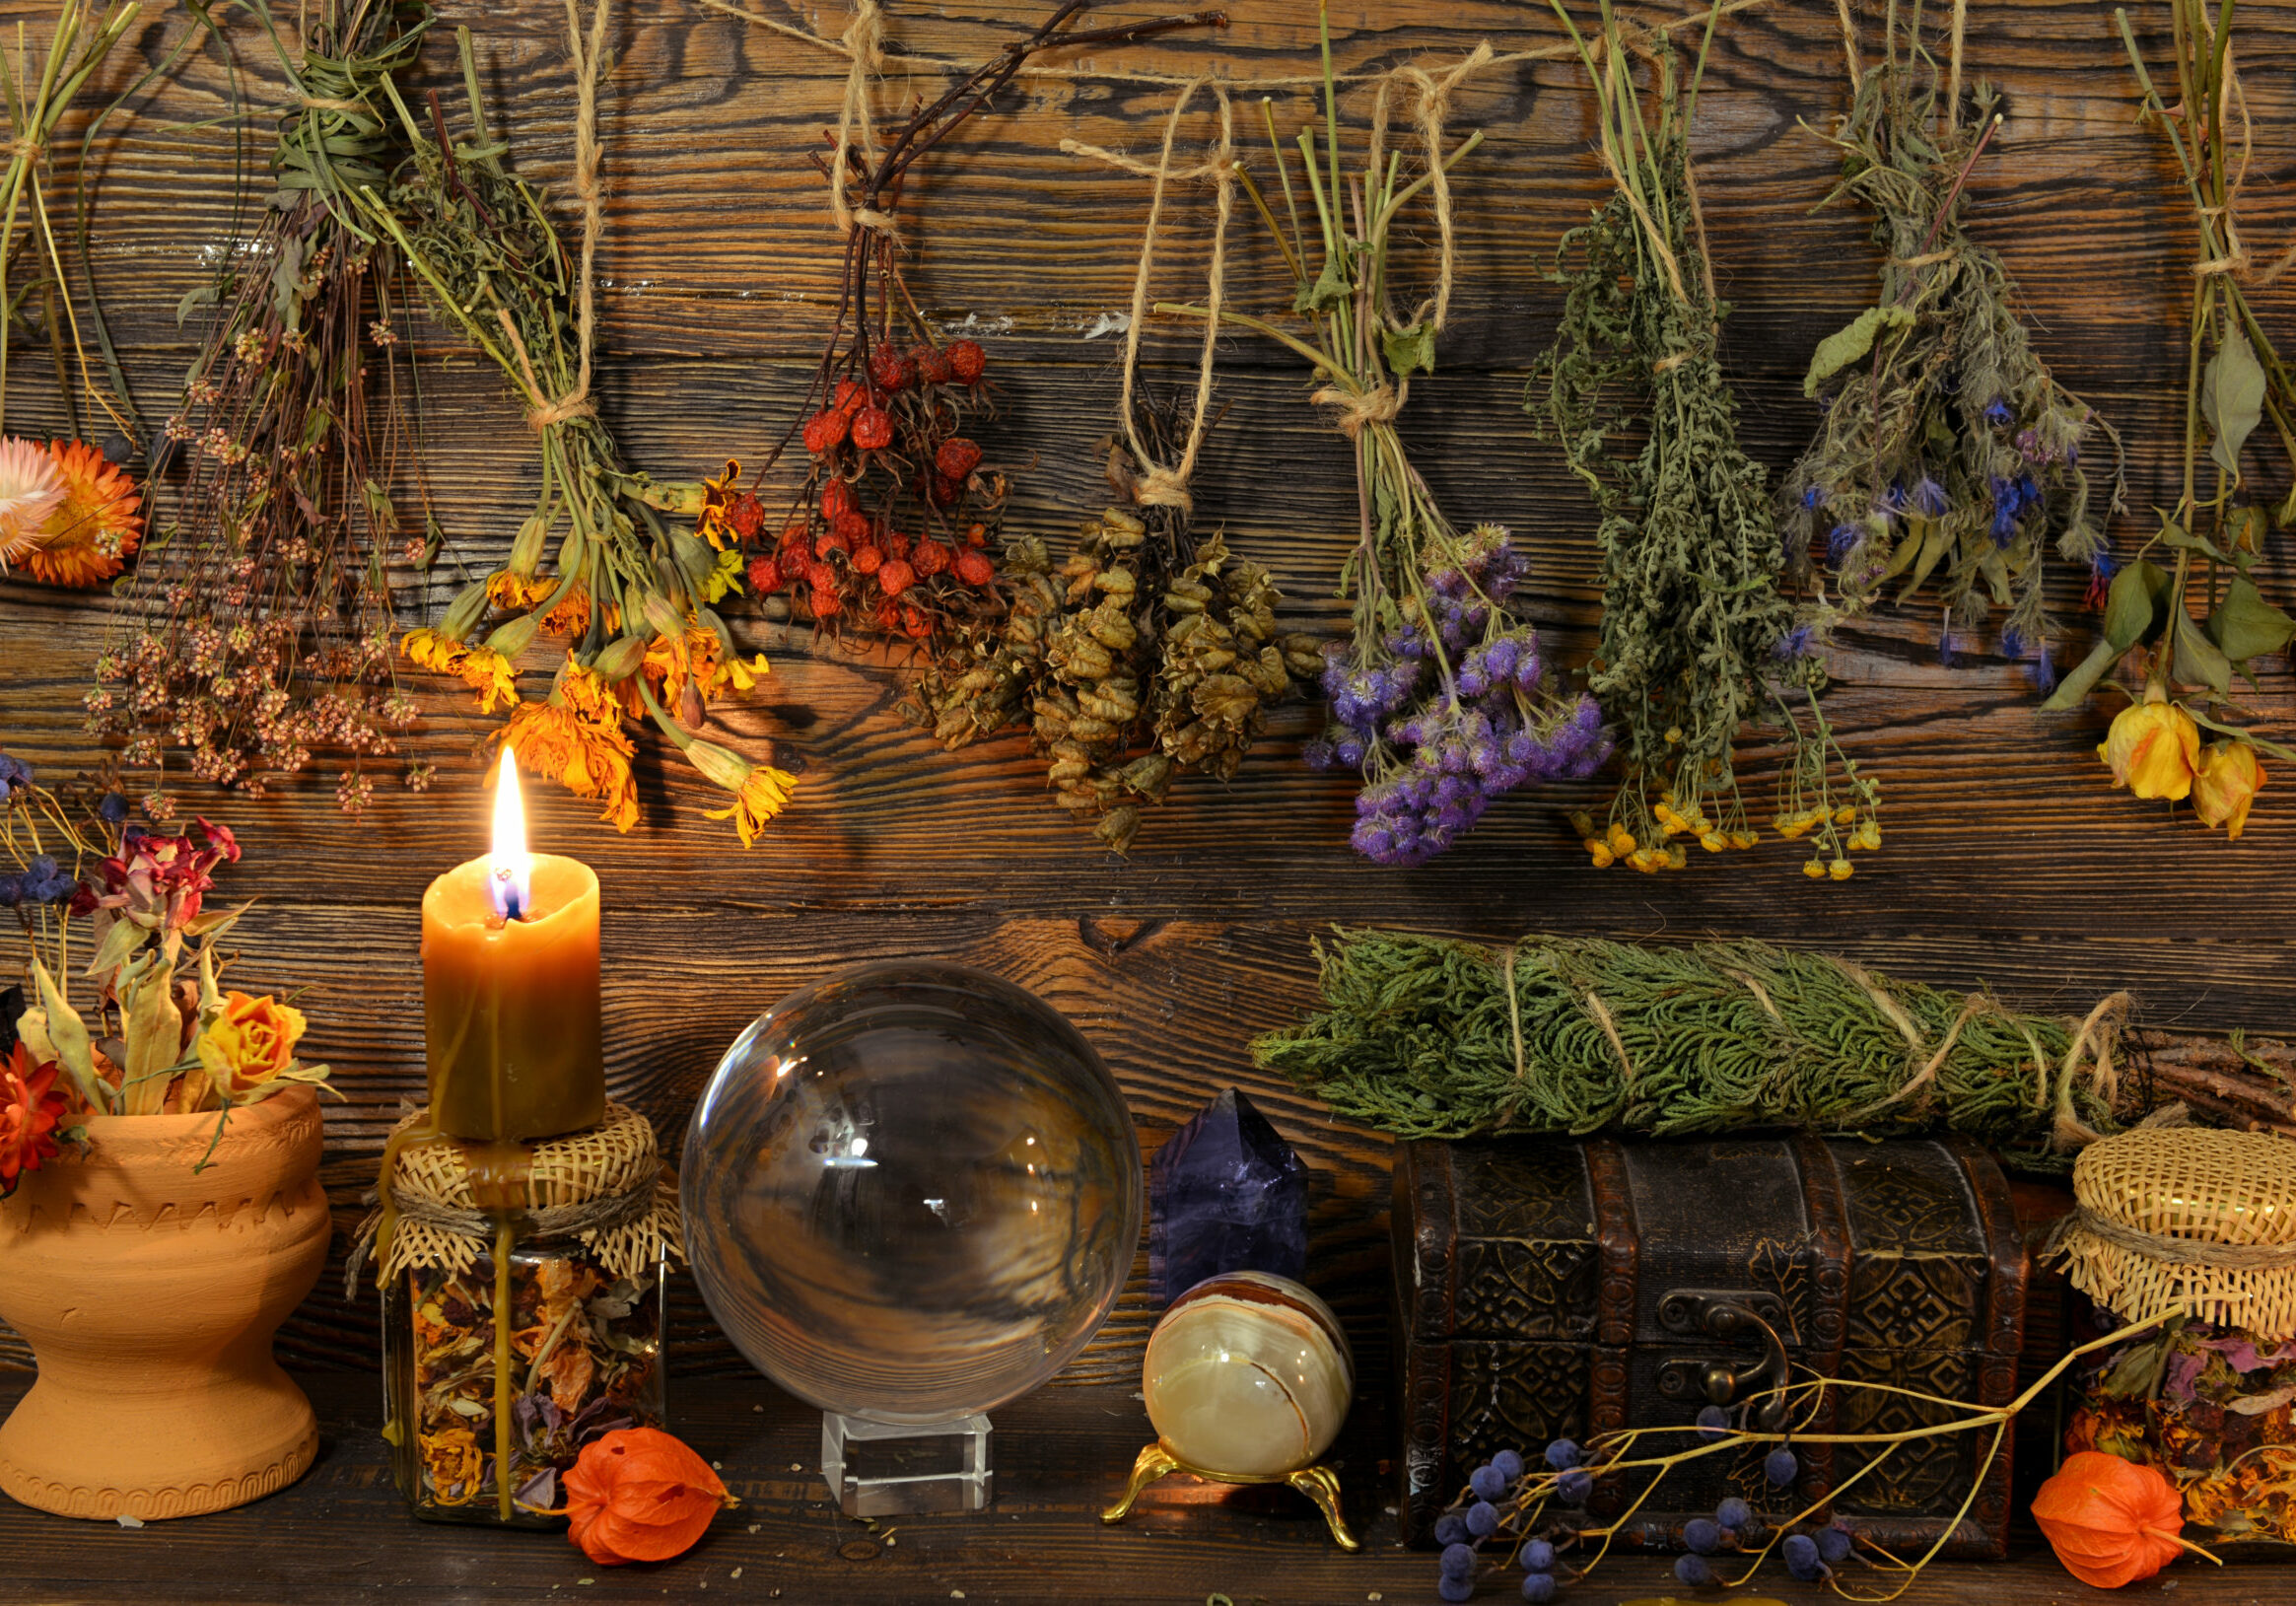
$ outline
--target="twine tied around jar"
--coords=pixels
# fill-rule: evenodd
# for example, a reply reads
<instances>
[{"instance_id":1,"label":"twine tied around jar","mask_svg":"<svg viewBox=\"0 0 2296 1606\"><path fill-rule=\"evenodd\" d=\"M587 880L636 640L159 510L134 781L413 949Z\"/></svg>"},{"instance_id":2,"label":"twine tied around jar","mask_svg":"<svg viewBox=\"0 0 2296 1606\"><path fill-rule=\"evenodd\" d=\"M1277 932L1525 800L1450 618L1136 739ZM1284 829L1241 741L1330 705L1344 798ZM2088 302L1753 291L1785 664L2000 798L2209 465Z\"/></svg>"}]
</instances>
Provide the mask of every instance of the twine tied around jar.
<instances>
[{"instance_id":1,"label":"twine tied around jar","mask_svg":"<svg viewBox=\"0 0 2296 1606\"><path fill-rule=\"evenodd\" d=\"M2296 1336L2296 1146L2276 1135L2185 1127L2143 1127L2090 1144L2074 1164L2073 1183L2077 1209L2052 1229L2042 1258L2062 1263L2073 1287L2125 1320L2156 1319L2184 1311L2195 1318L2276 1340Z\"/></svg>"},{"instance_id":2,"label":"twine tied around jar","mask_svg":"<svg viewBox=\"0 0 2296 1606\"><path fill-rule=\"evenodd\" d=\"M683 1258L682 1222L674 1177L661 1165L652 1125L626 1105L608 1101L605 1119L594 1128L530 1145L524 1177L511 1185L520 1200L507 1212L520 1240L575 1239L614 1277L637 1279L665 1252ZM348 1270L353 1289L370 1254L380 1251L379 1275L384 1282L414 1268L466 1273L495 1242L501 1215L480 1202L467 1151L455 1142L413 1143L400 1151L384 1182L395 1219L387 1238L377 1246L385 1212L379 1201L356 1233ZM402 1127L424 1119L419 1113L401 1123Z\"/></svg>"}]
</instances>

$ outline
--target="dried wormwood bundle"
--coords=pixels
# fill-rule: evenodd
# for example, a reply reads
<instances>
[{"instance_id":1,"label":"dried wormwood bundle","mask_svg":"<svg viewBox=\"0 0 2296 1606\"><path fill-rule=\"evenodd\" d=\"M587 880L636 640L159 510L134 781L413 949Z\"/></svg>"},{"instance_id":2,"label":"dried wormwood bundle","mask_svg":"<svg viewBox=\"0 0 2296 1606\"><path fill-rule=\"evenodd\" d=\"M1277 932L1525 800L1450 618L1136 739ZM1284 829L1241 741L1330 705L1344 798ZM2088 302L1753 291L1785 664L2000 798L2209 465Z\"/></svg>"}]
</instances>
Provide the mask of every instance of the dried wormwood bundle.
<instances>
[{"instance_id":1,"label":"dried wormwood bundle","mask_svg":"<svg viewBox=\"0 0 2296 1606\"><path fill-rule=\"evenodd\" d=\"M1606 582L1599 654L1589 687L1624 728L1625 778L1603 828L1583 814L1573 817L1598 867L1622 860L1647 873L1685 865L1684 835L1713 854L1755 844L1731 759L1738 730L1773 706L1794 735L1796 758L1781 778L1775 825L1789 838L1815 833L1805 875L1845 880L1853 872L1846 850L1878 846L1877 790L1841 752L1815 699L1825 680L1810 622L1800 621L1777 586L1783 552L1762 470L1736 443L1736 405L1715 356L1722 306L1711 285L1689 169L1688 132L1714 16L1686 86L1669 36L1641 40L1603 6L1603 29L1584 37L1559 1L1555 4L1594 82L1604 157L1617 190L1589 223L1565 235L1556 279L1568 293L1557 344L1535 372L1524 405L1563 447L1599 507ZM1636 58L1649 62L1648 106L1634 81ZM1815 733L1804 734L1787 699L1805 702ZM1633 458L1612 449L1618 435L1642 437Z\"/></svg>"}]
</instances>

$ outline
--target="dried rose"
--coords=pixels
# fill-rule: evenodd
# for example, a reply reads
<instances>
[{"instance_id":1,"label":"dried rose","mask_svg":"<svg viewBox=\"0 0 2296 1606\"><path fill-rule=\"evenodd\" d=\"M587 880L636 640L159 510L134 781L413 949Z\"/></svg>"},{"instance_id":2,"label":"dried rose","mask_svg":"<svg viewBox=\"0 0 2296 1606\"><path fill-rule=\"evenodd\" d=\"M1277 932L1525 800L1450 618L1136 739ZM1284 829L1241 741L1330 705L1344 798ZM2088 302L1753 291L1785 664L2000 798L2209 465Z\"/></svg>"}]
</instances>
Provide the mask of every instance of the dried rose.
<instances>
[{"instance_id":1,"label":"dried rose","mask_svg":"<svg viewBox=\"0 0 2296 1606\"><path fill-rule=\"evenodd\" d=\"M737 1504L712 1468L677 1438L655 1428L633 1428L607 1432L586 1446L563 1480L571 1538L592 1562L602 1566L664 1561L685 1553L703 1536L718 1510Z\"/></svg>"},{"instance_id":2,"label":"dried rose","mask_svg":"<svg viewBox=\"0 0 2296 1606\"><path fill-rule=\"evenodd\" d=\"M2253 745L2245 740L2217 740L2204 747L2194 773L2191 798L2196 815L2207 827L2225 826L2228 840L2237 841L2242 834L2256 797L2264 787L2266 777Z\"/></svg>"},{"instance_id":3,"label":"dried rose","mask_svg":"<svg viewBox=\"0 0 2296 1606\"><path fill-rule=\"evenodd\" d=\"M203 1027L197 1040L196 1053L224 1103L241 1102L300 1070L294 1052L307 1027L303 1013L269 995L256 998L233 989L225 994L222 1010Z\"/></svg>"},{"instance_id":4,"label":"dried rose","mask_svg":"<svg viewBox=\"0 0 2296 1606\"><path fill-rule=\"evenodd\" d=\"M2112 722L2106 741L2098 746L2096 755L2112 769L2115 787L2127 787L2137 798L2181 800L2189 796L2199 759L2198 732L2193 722L2181 706L2161 699L2129 705Z\"/></svg>"}]
</instances>

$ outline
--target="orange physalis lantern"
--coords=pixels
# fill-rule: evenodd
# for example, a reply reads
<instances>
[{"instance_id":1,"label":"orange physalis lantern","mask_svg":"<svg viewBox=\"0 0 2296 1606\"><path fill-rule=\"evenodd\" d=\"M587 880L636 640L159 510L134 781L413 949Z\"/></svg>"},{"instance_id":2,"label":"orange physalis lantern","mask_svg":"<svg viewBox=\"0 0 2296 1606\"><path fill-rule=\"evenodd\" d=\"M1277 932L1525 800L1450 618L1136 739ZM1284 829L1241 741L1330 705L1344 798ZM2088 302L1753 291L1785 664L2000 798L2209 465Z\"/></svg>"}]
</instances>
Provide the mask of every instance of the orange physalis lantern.
<instances>
[{"instance_id":1,"label":"orange physalis lantern","mask_svg":"<svg viewBox=\"0 0 2296 1606\"><path fill-rule=\"evenodd\" d=\"M735 1503L713 1469L676 1437L654 1428L633 1428L606 1433L587 1446L563 1479L571 1537L593 1563L604 1566L668 1560L684 1553L700 1539L719 1509Z\"/></svg>"},{"instance_id":2,"label":"orange physalis lantern","mask_svg":"<svg viewBox=\"0 0 2296 1606\"><path fill-rule=\"evenodd\" d=\"M2079 1580L2096 1587L2114 1588L2154 1575L2186 1546L2179 1537L2183 1524L2182 1497L2158 1471L2098 1450L2073 1453L2036 1495L2031 1512L2064 1567Z\"/></svg>"}]
</instances>

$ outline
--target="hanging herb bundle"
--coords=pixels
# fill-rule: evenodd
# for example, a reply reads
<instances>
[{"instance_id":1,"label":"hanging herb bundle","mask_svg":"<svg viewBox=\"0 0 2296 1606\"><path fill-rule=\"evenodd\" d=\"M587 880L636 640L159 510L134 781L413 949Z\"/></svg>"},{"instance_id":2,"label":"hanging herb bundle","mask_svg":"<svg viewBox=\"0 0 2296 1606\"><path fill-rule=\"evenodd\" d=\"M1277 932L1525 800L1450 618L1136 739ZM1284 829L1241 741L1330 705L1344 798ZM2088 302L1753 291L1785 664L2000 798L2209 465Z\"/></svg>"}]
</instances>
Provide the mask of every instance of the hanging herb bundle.
<instances>
[{"instance_id":1,"label":"hanging herb bundle","mask_svg":"<svg viewBox=\"0 0 2296 1606\"><path fill-rule=\"evenodd\" d=\"M868 109L870 83L882 61L875 4L866 2L847 37L854 59L833 157L825 166L835 219L845 238L836 321L803 405L804 416L758 468L757 488L793 438L801 438L808 461L801 493L772 535L759 488L732 500L723 522L703 526L715 541L730 536L756 549L747 573L759 595L786 590L794 606L833 633L852 625L918 643L937 661L960 649L966 629L994 615L995 550L1009 491L1005 475L983 465L983 449L967 432L991 411L983 347L968 338L942 345L911 295L900 268L901 240L894 216L912 165L993 102L1033 54L1047 47L1121 43L1168 30L1225 20L1211 12L1094 31L1063 32L1092 1L1068 0L1028 37L1009 45L895 130L880 148Z\"/></svg>"},{"instance_id":2,"label":"hanging herb bundle","mask_svg":"<svg viewBox=\"0 0 2296 1606\"><path fill-rule=\"evenodd\" d=\"M1841 750L1816 699L1825 682L1813 621L1800 620L1778 586L1784 556L1763 470L1737 445L1735 403L1716 359L1719 321L1727 310L1715 294L1690 164L1688 134L1718 10L1712 11L1686 84L1672 39L1632 32L1603 0L1601 29L1588 38L1558 0L1554 4L1593 82L1603 159L1617 190L1589 223L1565 235L1556 279L1567 292L1558 343L1536 370L1524 402L1590 488L1600 513L1605 581L1600 646L1589 687L1622 726L1625 777L1605 824L1573 817L1598 868L1622 860L1646 873L1684 866L1686 836L1713 854L1754 845L1732 760L1733 743L1744 725L1774 709L1792 739L1796 756L1781 778L1775 823L1785 837L1812 836L1806 875L1841 880L1853 873L1847 850L1879 846L1878 789ZM1636 56L1648 62L1648 92L1635 83ZM1641 442L1632 457L1615 444L1623 437Z\"/></svg>"},{"instance_id":3,"label":"hanging herb bundle","mask_svg":"<svg viewBox=\"0 0 2296 1606\"><path fill-rule=\"evenodd\" d=\"M2296 635L2296 620L2264 599L2250 574L2272 522L2242 467L2243 453L2258 426L2268 418L2291 463L2296 465L2296 384L2251 311L2243 281L2274 276L2296 260L2296 247L2261 275L2250 261L2237 229L2237 195L2252 155L2237 74L2228 2L2214 15L2198 0L2172 0L2178 105L2170 110L2143 60L2123 10L2116 18L2149 116L2166 134L2195 212L2201 258L2193 269L2180 491L2161 525L2109 588L2102 638L2044 706L2054 711L2078 707L2103 683L2128 699L2097 752L2119 786L2146 799L2190 800L2200 821L2237 841L2266 777L2259 753L2296 760L2296 750L2257 735L2231 692L2235 672L2256 686L2255 659L2282 651ZM2296 521L2296 491L2277 509L2277 524ZM2137 649L2131 682L2108 678ZM2175 553L2170 570L2153 559Z\"/></svg>"},{"instance_id":4,"label":"hanging herb bundle","mask_svg":"<svg viewBox=\"0 0 2296 1606\"><path fill-rule=\"evenodd\" d=\"M135 451L133 411L99 320L91 332L107 366L102 380L93 365L65 271L68 254L86 263L85 230L75 241L59 225L87 203L87 146L68 189L59 184L49 153L63 115L135 20L139 7L125 0L99 16L84 0L66 0L56 15L46 53L36 65L24 53L22 35L15 64L0 51L0 84L8 124L7 163L0 180L0 578L18 569L43 584L91 588L119 574L141 541L140 492L123 465ZM47 351L72 435L45 444L6 436L8 359L19 335ZM82 411L83 396L110 420L109 438L102 451L78 438L97 420Z\"/></svg>"},{"instance_id":5,"label":"hanging herb bundle","mask_svg":"<svg viewBox=\"0 0 2296 1606\"><path fill-rule=\"evenodd\" d=\"M1199 543L1189 530L1194 502L1186 486L1208 431L1217 320L1207 319L1192 414L1153 402L1137 379L1140 338L1177 127L1198 84L1190 84L1174 99L1157 167L1127 336L1122 410L1125 440L1103 443L1109 485L1121 500L1083 526L1076 549L1056 574L1041 541L1012 542L999 586L1003 617L970 631L968 646L923 678L907 713L950 749L1027 719L1061 805L1121 854L1139 829L1142 804L1160 802L1177 772L1198 771L1231 779L1264 725L1264 707L1322 666L1311 637L1277 634L1274 612L1282 599L1265 568L1231 557L1219 533ZM1235 186L1231 105L1218 91L1220 136L1209 164L1217 196L1208 302L1216 315L1222 297L1225 241ZM1066 140L1062 147L1136 168L1128 159Z\"/></svg>"},{"instance_id":6,"label":"hanging herb bundle","mask_svg":"<svg viewBox=\"0 0 2296 1606\"><path fill-rule=\"evenodd\" d=\"M1817 347L1803 387L1825 410L1821 430L1786 481L1784 525L1790 563L1804 563L1817 543L1843 608L1862 612L1894 582L1902 603L1935 577L1944 652L1955 628L1978 628L1995 607L2007 610L2000 646L2008 659L2036 658L2031 673L2045 691L2055 683L2052 645L2057 633L2043 596L2049 551L2088 569L2098 597L2114 570L2102 523L2123 506L2119 435L2052 377L2012 309L2018 291L1998 253L1971 238L1960 214L1966 182L1999 127L1998 95L1983 80L1973 87L1974 115L1965 123L1960 96L1963 9L1955 8L1948 72L1925 46L1918 8L1891 12L1879 61L1864 68L1846 9L1843 17L1854 101L1841 132L1828 138L1843 154L1842 179L1827 200L1853 197L1874 210L1873 239L1885 253L1878 303ZM2112 481L2099 509L2080 454L2100 434L2113 451Z\"/></svg>"},{"instance_id":7,"label":"hanging herb bundle","mask_svg":"<svg viewBox=\"0 0 2296 1606\"><path fill-rule=\"evenodd\" d=\"M1444 149L1443 109L1453 87L1491 58L1487 44L1439 78L1417 66L1398 69L1378 85L1363 169L1343 175L1327 6L1320 13L1325 100L1322 149L1312 124L1294 140L1322 256L1314 276L1289 165L1266 103L1262 103L1290 228L1280 222L1256 183L1239 175L1290 269L1305 339L1259 318L1221 310L1218 318L1272 337L1307 361L1319 386L1310 400L1333 409L1353 449L1359 534L1342 572L1341 594L1354 598L1351 639L1326 649L1322 676L1333 724L1303 754L1310 766L1360 772L1353 847L1377 864L1421 865L1452 846L1499 796L1535 781L1591 775L1611 750L1593 701L1558 693L1534 629L1509 605L1528 567L1503 528L1487 524L1459 532L1413 466L1396 426L1414 373L1432 373L1435 340L1447 316L1453 274L1449 169L1482 142L1479 130ZM1390 249L1398 217L1424 193L1429 196L1440 243L1437 288L1405 319L1394 307ZM1402 90L1412 91L1423 147L1418 175L1405 179L1403 153L1385 145L1391 109ZM1213 308L1159 304L1157 312L1212 318Z\"/></svg>"},{"instance_id":8,"label":"hanging herb bundle","mask_svg":"<svg viewBox=\"0 0 2296 1606\"><path fill-rule=\"evenodd\" d=\"M742 660L712 604L737 584L738 557L662 524L657 506L723 508L728 488L660 486L627 467L591 395L594 338L594 258L602 224L595 99L609 8L599 0L586 40L572 0L567 1L569 35L579 89L574 187L584 206L579 261L563 246L545 194L502 166L506 147L489 132L468 30L456 31L472 138L456 145L434 97L426 127L390 85L385 88L412 151L384 196L373 185L360 194L369 218L401 248L438 314L495 362L524 403L543 462L538 504L517 533L506 565L458 595L437 628L409 631L401 650L415 663L462 678L486 710L511 705L503 738L515 744L522 765L604 804L602 819L627 832L639 818L628 725L650 719L731 802L707 817L731 819L745 847L787 803L794 778L770 763L755 763L683 728L703 722L710 699L751 686L767 665ZM520 701L516 660L542 633L565 640L565 652L547 701ZM544 555L556 535L555 567L545 573Z\"/></svg>"},{"instance_id":9,"label":"hanging herb bundle","mask_svg":"<svg viewBox=\"0 0 2296 1606\"><path fill-rule=\"evenodd\" d=\"M322 750L345 754L337 800L356 814L373 794L366 764L396 751L394 733L414 722L417 707L393 683L388 564L426 562L438 533L406 537L391 496L408 431L395 257L359 220L358 189L381 181L396 158L379 86L412 59L428 22L385 0L336 0L306 13L300 53L285 37L267 0L247 0L278 55L293 100L279 120L272 192L252 237L223 253L223 277L184 302L185 314L204 300L217 306L167 439L188 463L180 495L153 512L123 638L102 656L87 703L90 730L125 738L123 764L163 772L167 752L180 751L193 778L261 795L274 779L301 771ZM160 776L146 806L170 817ZM428 784L428 765L407 771L409 786Z\"/></svg>"},{"instance_id":10,"label":"hanging herb bundle","mask_svg":"<svg viewBox=\"0 0 2296 1606\"><path fill-rule=\"evenodd\" d=\"M1015 541L1007 550L1003 618L974 630L970 646L922 678L905 712L951 750L1026 719L1061 806L1119 854L1129 850L1145 805L1161 802L1177 773L1199 772L1231 779L1265 724L1264 708L1322 667L1310 638L1276 633L1275 609L1281 598L1266 569L1230 555L1220 534L1197 542L1182 509L1140 499L1144 473L1126 445L1106 444L1109 483L1126 505L1112 505L1081 527L1076 549L1056 572L1040 540ZM1173 420L1143 398L1136 412L1136 432L1161 445Z\"/></svg>"}]
</instances>

